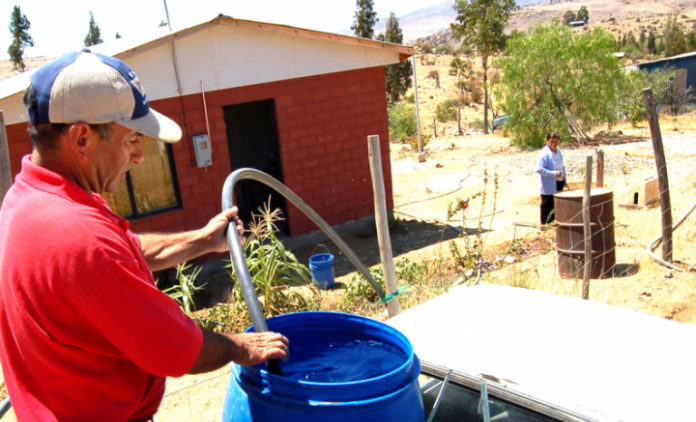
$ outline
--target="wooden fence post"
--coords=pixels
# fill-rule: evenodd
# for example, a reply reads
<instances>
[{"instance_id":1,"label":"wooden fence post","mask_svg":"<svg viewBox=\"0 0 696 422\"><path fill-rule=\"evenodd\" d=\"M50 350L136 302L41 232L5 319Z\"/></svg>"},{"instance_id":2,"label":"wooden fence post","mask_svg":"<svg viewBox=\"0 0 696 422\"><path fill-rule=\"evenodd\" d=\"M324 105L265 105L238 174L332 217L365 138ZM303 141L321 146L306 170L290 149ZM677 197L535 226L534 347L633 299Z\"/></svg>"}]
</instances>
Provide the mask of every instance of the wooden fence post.
<instances>
[{"instance_id":1,"label":"wooden fence post","mask_svg":"<svg viewBox=\"0 0 696 422\"><path fill-rule=\"evenodd\" d=\"M604 153L602 149L598 149L596 152L597 156L597 160L596 183L596 187L599 188L603 187L604 165Z\"/></svg>"},{"instance_id":2,"label":"wooden fence post","mask_svg":"<svg viewBox=\"0 0 696 422\"><path fill-rule=\"evenodd\" d=\"M671 262L673 250L672 239L672 227L671 204L666 162L657 112L656 112L652 90L647 88L642 91L648 117L658 176L658 182L661 208L662 222L662 259L667 262Z\"/></svg>"},{"instance_id":3,"label":"wooden fence post","mask_svg":"<svg viewBox=\"0 0 696 422\"><path fill-rule=\"evenodd\" d=\"M582 204L582 208L584 243L584 263L583 272L582 295L583 299L589 299L589 284L592 260L592 244L591 240L592 236L590 218L590 205L593 161L592 156L588 154L586 158L586 174L585 186Z\"/></svg>"},{"instance_id":4,"label":"wooden fence post","mask_svg":"<svg viewBox=\"0 0 696 422\"><path fill-rule=\"evenodd\" d=\"M367 137L374 197L375 218L376 222L380 256L384 273L387 295L393 294L397 292L396 278L393 260L393 256L388 225L388 218L386 206L386 197L383 177L379 136L377 135L371 135ZM388 317L393 317L399 313L399 304L398 295L387 302Z\"/></svg>"}]
</instances>

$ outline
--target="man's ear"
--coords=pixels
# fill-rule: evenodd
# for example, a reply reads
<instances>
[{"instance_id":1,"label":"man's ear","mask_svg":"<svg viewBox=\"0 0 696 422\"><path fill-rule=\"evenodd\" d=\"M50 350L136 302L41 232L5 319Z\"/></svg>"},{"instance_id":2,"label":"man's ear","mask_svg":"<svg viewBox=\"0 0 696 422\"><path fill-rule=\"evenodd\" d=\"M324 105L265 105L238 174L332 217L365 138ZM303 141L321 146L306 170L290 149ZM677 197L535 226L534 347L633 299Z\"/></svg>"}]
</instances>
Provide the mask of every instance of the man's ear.
<instances>
[{"instance_id":1,"label":"man's ear","mask_svg":"<svg viewBox=\"0 0 696 422\"><path fill-rule=\"evenodd\" d=\"M67 139L70 150L77 154L85 156L89 145L90 138L94 136L93 135L92 131L88 124L84 123L73 123L66 131Z\"/></svg>"}]
</instances>

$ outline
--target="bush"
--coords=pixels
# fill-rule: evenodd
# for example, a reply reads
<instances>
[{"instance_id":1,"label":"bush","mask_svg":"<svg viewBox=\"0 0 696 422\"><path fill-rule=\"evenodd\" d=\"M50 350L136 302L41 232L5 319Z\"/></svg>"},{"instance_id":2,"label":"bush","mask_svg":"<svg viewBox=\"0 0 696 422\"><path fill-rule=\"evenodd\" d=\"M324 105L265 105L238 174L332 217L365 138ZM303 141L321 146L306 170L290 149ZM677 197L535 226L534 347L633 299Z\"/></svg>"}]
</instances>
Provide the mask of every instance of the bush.
<instances>
[{"instance_id":1,"label":"bush","mask_svg":"<svg viewBox=\"0 0 696 422\"><path fill-rule=\"evenodd\" d=\"M433 49L432 45L429 42L425 41L417 45L418 51L422 54L428 54L432 53Z\"/></svg>"},{"instance_id":2,"label":"bush","mask_svg":"<svg viewBox=\"0 0 696 422\"><path fill-rule=\"evenodd\" d=\"M470 98L471 102L476 103L481 103L483 99L483 89L481 85L481 83L476 80L472 81L472 82L470 86Z\"/></svg>"},{"instance_id":3,"label":"bush","mask_svg":"<svg viewBox=\"0 0 696 422\"><path fill-rule=\"evenodd\" d=\"M440 45L435 48L435 53L440 54L446 54L450 55L454 53L454 49L450 46L445 44L446 45Z\"/></svg>"},{"instance_id":4,"label":"bush","mask_svg":"<svg viewBox=\"0 0 696 422\"><path fill-rule=\"evenodd\" d=\"M418 151L418 138L417 133L416 135L408 139L408 142L410 146L413 151ZM430 135L425 133L421 133L421 150L422 150L429 144L430 140Z\"/></svg>"},{"instance_id":5,"label":"bush","mask_svg":"<svg viewBox=\"0 0 696 422\"><path fill-rule=\"evenodd\" d=\"M436 117L438 121L443 123L451 121L455 121L457 117L457 107L459 103L459 99L452 98L444 101L437 105L436 110Z\"/></svg>"},{"instance_id":6,"label":"bush","mask_svg":"<svg viewBox=\"0 0 696 422\"><path fill-rule=\"evenodd\" d=\"M415 107L416 106L403 102L398 102L391 106L388 111L389 123L390 139L399 139L402 143L406 143L408 139L416 135L417 126L416 123L416 118Z\"/></svg>"},{"instance_id":7,"label":"bush","mask_svg":"<svg viewBox=\"0 0 696 422\"><path fill-rule=\"evenodd\" d=\"M475 129L483 130L484 127L483 120L482 118L476 118L470 121L470 123L471 127Z\"/></svg>"}]
</instances>

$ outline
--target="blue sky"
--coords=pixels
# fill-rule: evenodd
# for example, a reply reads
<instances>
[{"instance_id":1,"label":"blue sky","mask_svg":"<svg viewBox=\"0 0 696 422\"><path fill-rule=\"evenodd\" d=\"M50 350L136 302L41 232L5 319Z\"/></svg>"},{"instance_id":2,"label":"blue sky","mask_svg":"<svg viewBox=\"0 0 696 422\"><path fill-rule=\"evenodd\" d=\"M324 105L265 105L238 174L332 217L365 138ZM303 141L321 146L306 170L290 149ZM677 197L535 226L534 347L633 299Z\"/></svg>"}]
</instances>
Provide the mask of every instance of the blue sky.
<instances>
[{"instance_id":1,"label":"blue sky","mask_svg":"<svg viewBox=\"0 0 696 422\"><path fill-rule=\"evenodd\" d=\"M147 37L158 31L158 24L166 18L164 0L70 0L58 1L36 0L0 0L0 60L8 60L7 49L11 42L11 35L8 28L13 7L18 4L31 23L30 33L36 45L25 50L25 57L58 55L63 52L82 48L89 26L89 14L91 10L100 29L102 40L112 40L117 32L124 38ZM220 13L236 18L283 24L335 33L349 33L356 7L355 0L178 0L166 0L171 23L174 30L212 19ZM378 17L386 18L392 12L399 16L433 5L442 4L444 0L373 0Z\"/></svg>"}]
</instances>

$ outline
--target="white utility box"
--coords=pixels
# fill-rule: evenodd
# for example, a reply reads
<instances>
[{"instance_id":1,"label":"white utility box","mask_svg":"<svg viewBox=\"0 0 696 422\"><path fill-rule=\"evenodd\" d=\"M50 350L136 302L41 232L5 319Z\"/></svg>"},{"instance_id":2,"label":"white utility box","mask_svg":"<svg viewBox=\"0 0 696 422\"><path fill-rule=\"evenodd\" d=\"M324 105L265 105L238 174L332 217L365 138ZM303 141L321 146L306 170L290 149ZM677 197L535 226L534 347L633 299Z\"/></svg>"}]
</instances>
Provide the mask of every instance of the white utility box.
<instances>
[{"instance_id":1,"label":"white utility box","mask_svg":"<svg viewBox=\"0 0 696 422\"><path fill-rule=\"evenodd\" d=\"M209 138L207 134L193 135L193 140L196 163L198 167L206 167L212 165L212 150Z\"/></svg>"}]
</instances>

